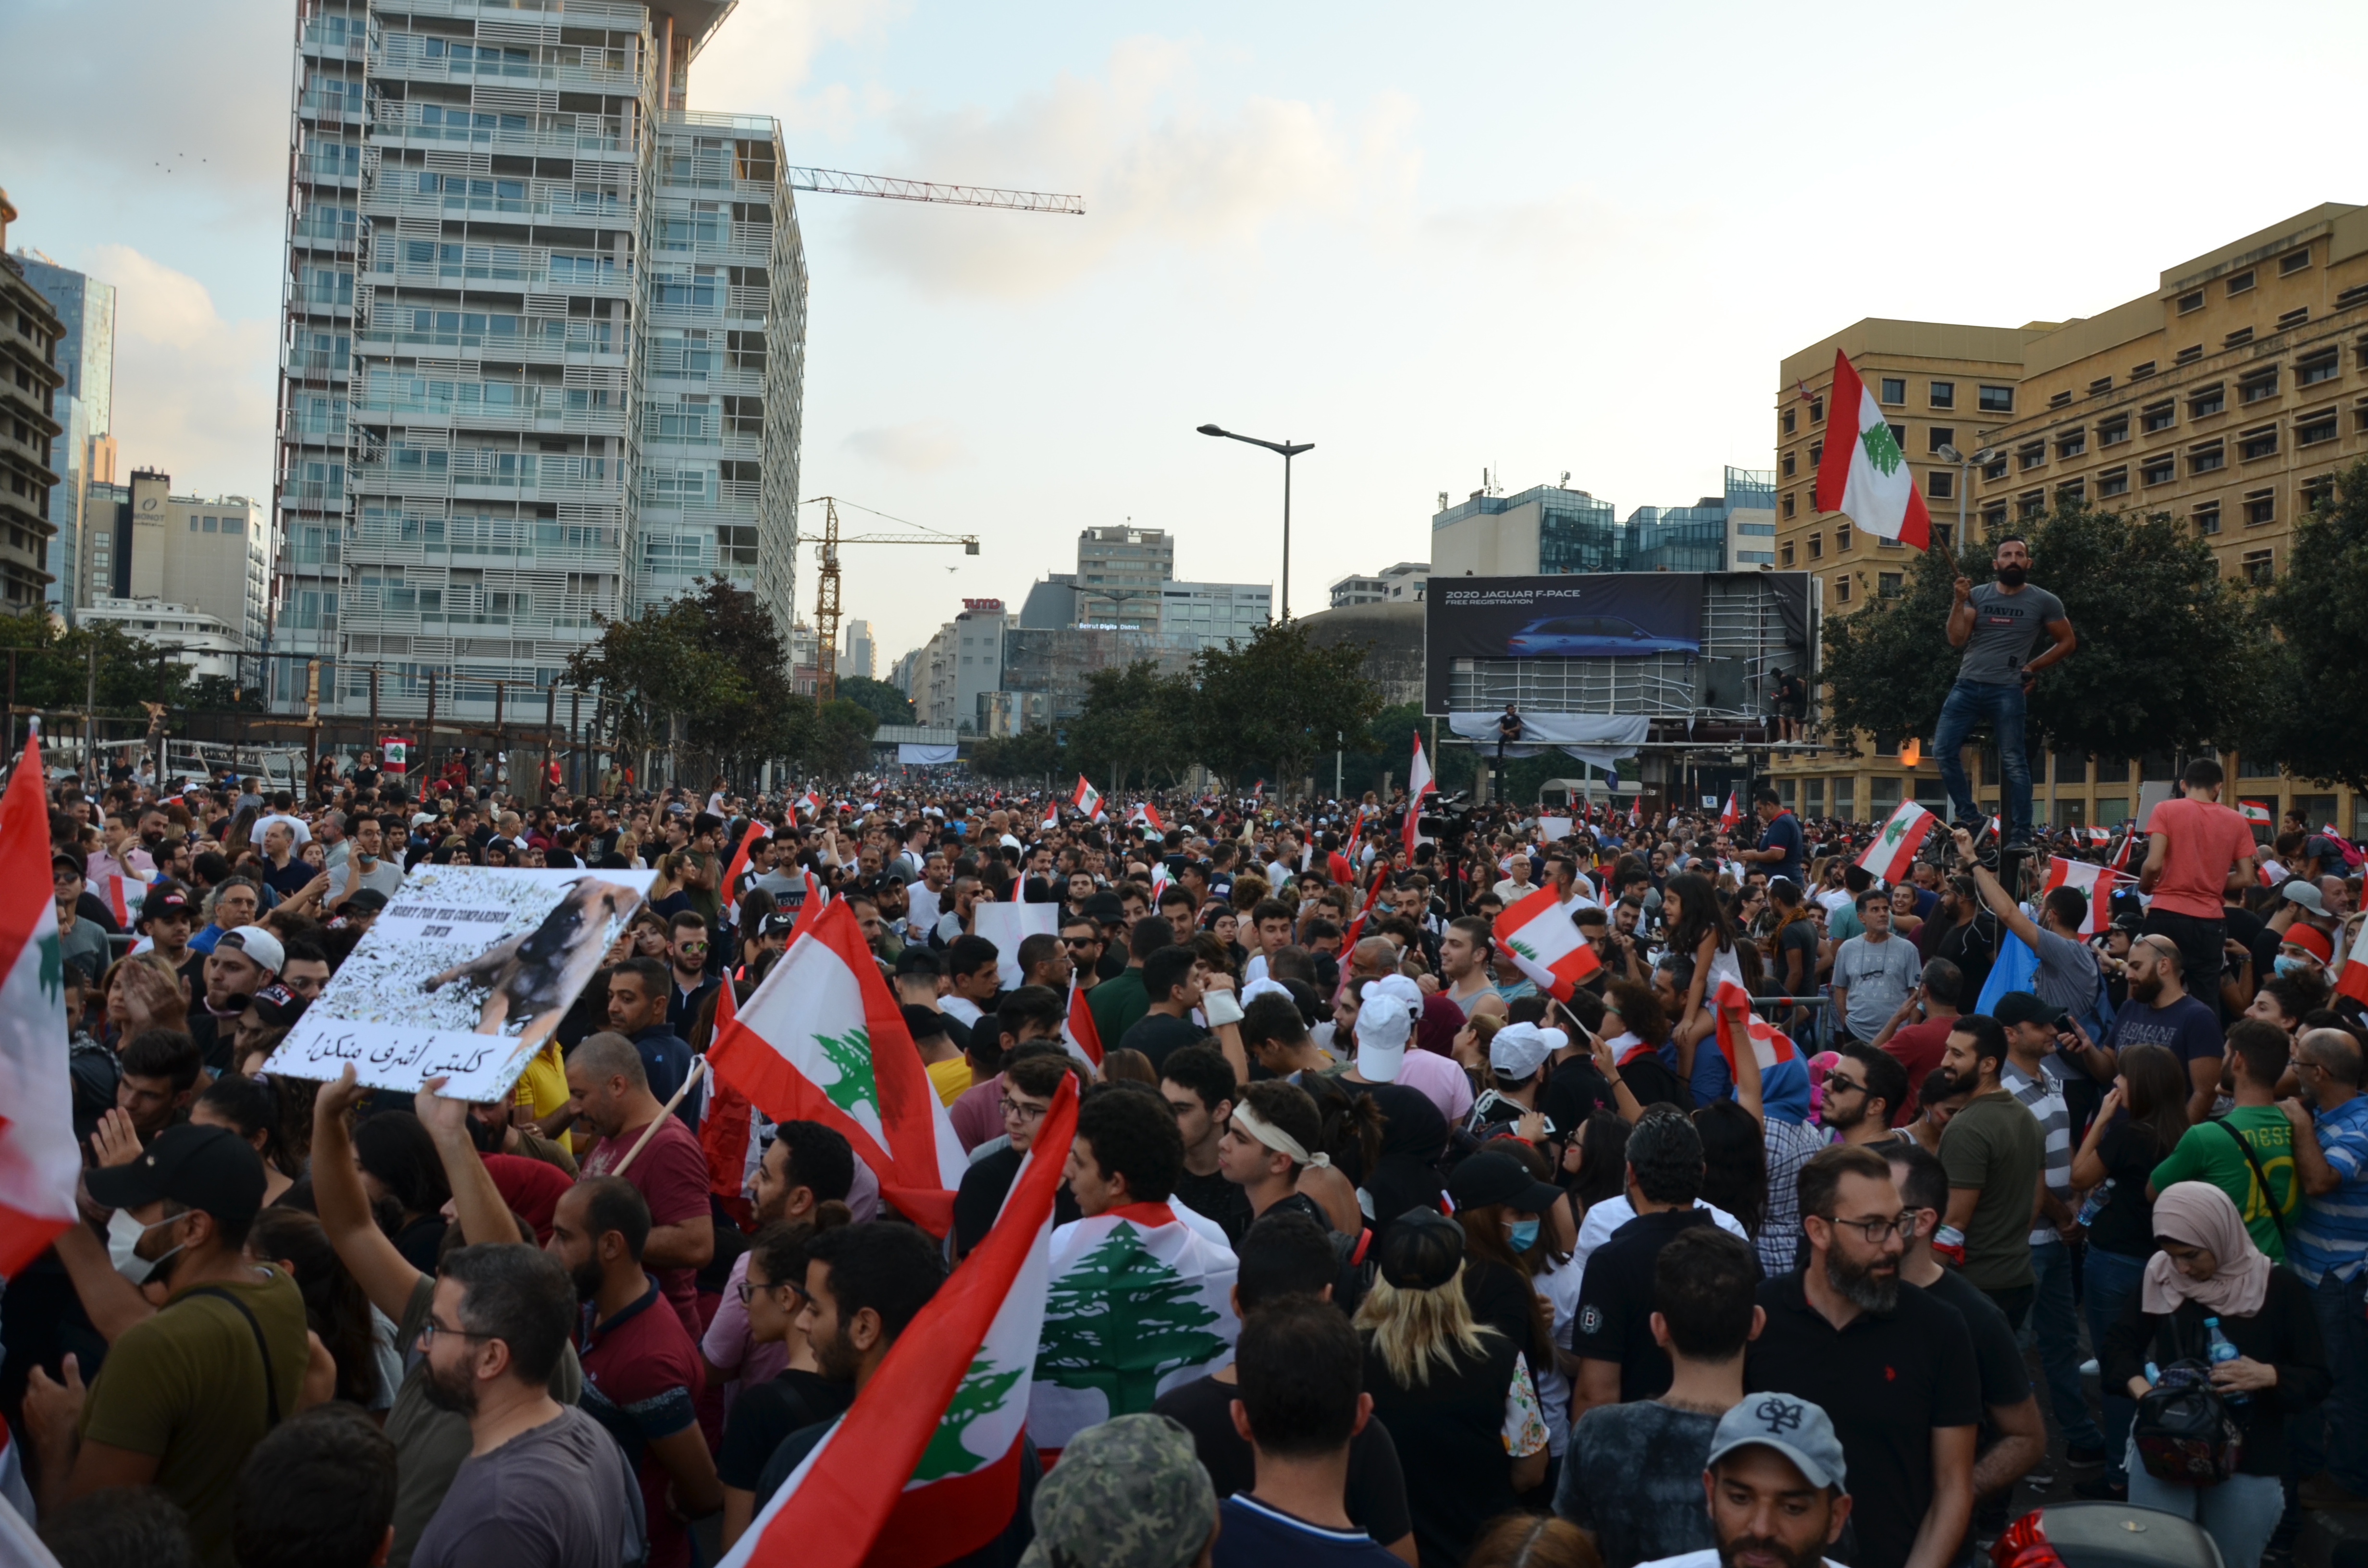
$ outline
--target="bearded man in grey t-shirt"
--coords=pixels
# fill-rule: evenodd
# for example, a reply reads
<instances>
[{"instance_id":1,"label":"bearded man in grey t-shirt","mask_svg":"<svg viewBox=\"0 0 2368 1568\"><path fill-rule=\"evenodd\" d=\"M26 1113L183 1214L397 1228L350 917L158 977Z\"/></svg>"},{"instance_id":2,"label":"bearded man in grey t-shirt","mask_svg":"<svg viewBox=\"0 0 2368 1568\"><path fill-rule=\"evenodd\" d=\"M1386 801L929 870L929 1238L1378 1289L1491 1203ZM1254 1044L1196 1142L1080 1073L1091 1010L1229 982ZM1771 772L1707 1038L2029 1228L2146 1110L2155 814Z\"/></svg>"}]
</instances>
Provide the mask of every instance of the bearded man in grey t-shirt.
<instances>
[{"instance_id":1,"label":"bearded man in grey t-shirt","mask_svg":"<svg viewBox=\"0 0 2368 1568\"><path fill-rule=\"evenodd\" d=\"M1961 756L1963 746L1980 720L1989 720L1998 748L2004 789L2005 846L2027 847L2032 838L2031 777L2024 739L2025 702L2040 671L2069 655L2078 642L2060 598L2028 582L2030 557L2026 540L2015 535L1997 542L1994 557L1995 581L1976 586L1962 576L1956 578L1946 633L1952 645L1964 651L1961 669L1940 715L1934 746L1958 824L1973 829L1978 841L1982 822ZM2044 634L2053 645L2032 655Z\"/></svg>"}]
</instances>

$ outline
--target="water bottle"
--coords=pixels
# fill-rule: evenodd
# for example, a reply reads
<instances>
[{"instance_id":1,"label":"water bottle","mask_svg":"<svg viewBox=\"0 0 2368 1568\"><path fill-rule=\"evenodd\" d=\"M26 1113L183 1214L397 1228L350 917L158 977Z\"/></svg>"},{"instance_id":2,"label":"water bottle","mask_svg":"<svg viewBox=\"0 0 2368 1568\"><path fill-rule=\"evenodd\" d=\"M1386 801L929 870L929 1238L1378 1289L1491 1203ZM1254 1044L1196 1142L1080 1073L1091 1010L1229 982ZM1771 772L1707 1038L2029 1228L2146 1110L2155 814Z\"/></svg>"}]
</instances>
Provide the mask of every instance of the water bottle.
<instances>
[{"instance_id":1,"label":"water bottle","mask_svg":"<svg viewBox=\"0 0 2368 1568\"><path fill-rule=\"evenodd\" d=\"M2078 1211L2078 1223L2084 1228L2091 1225L2106 1205L2115 1184L2113 1178L2110 1178L2093 1188Z\"/></svg>"},{"instance_id":2,"label":"water bottle","mask_svg":"<svg viewBox=\"0 0 2368 1568\"><path fill-rule=\"evenodd\" d=\"M2213 1316L2205 1319L2209 1336L2208 1359L2214 1366L2238 1359L2241 1354L2221 1330L2219 1318ZM2223 1400L2232 1408L2239 1408L2248 1403L2248 1397L2243 1393L2224 1392Z\"/></svg>"}]
</instances>

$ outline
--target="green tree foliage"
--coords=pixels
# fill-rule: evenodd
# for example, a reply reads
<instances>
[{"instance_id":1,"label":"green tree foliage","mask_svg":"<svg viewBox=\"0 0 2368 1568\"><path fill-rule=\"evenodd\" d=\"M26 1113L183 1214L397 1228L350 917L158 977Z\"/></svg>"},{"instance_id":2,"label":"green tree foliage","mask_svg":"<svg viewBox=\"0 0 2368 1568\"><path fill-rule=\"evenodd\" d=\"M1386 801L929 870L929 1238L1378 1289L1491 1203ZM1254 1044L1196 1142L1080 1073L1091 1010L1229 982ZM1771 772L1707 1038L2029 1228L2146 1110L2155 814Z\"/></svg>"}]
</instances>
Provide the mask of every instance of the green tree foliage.
<instances>
[{"instance_id":1,"label":"green tree foliage","mask_svg":"<svg viewBox=\"0 0 2368 1568\"><path fill-rule=\"evenodd\" d=\"M1133 1224L1120 1221L1099 1244L1051 1282L1037 1362L1037 1376L1068 1388L1099 1390L1107 1398L1109 1417L1148 1411L1157 1396L1159 1380L1168 1372L1208 1361L1224 1352L1227 1343L1210 1329L1223 1320L1201 1298L1201 1288L1146 1250Z\"/></svg>"},{"instance_id":2,"label":"green tree foliage","mask_svg":"<svg viewBox=\"0 0 2368 1568\"><path fill-rule=\"evenodd\" d=\"M2276 760L2297 776L2368 790L2368 685L2361 677L2368 666L2368 461L2340 473L2332 500L2298 521L2288 547L2285 571L2257 598L2257 621L2265 668L2260 698L2237 740L2242 752Z\"/></svg>"},{"instance_id":3,"label":"green tree foliage","mask_svg":"<svg viewBox=\"0 0 2368 1568\"><path fill-rule=\"evenodd\" d=\"M1087 677L1087 695L1080 716L1069 726L1067 751L1080 772L1104 785L1114 779L1121 790L1135 778L1172 780L1193 760L1193 693L1188 677L1162 675L1154 662L1143 659L1126 666L1092 672Z\"/></svg>"},{"instance_id":4,"label":"green tree foliage","mask_svg":"<svg viewBox=\"0 0 2368 1568\"><path fill-rule=\"evenodd\" d=\"M2161 513L2143 516L2069 506L2007 530L2025 538L2032 558L2032 581L2059 597L2080 642L2073 655L2043 674L2029 701L2030 745L2118 757L2234 742L2259 686L2260 661L2244 585L2221 577L2212 550L2183 524ZM1931 736L1962 656L1945 637L1953 577L1961 574L1978 585L1993 577L1991 541L1965 541L1953 559L1938 548L1907 563L1904 592L1848 615L1828 615L1823 630L1828 714L1836 730L1890 737Z\"/></svg>"},{"instance_id":5,"label":"green tree foliage","mask_svg":"<svg viewBox=\"0 0 2368 1568\"><path fill-rule=\"evenodd\" d=\"M844 698L834 699L816 711L806 707L807 699L801 698L792 715L796 741L792 754L808 767L830 778L844 778L870 766L871 739L881 722L871 710Z\"/></svg>"},{"instance_id":6,"label":"green tree foliage","mask_svg":"<svg viewBox=\"0 0 2368 1568\"><path fill-rule=\"evenodd\" d=\"M231 684L215 677L193 680L189 669L165 653L160 665L158 646L130 634L119 624L88 622L70 631L57 625L44 611L0 618L0 661L12 650L17 655L16 699L20 705L47 709L81 710L88 694L95 649L97 708L103 714L139 715L143 702L161 700L173 708L233 706Z\"/></svg>"},{"instance_id":7,"label":"green tree foliage","mask_svg":"<svg viewBox=\"0 0 2368 1568\"><path fill-rule=\"evenodd\" d=\"M913 706L905 695L888 683L863 676L839 676L836 683L836 695L839 699L854 702L873 713L882 724L912 724L916 722Z\"/></svg>"},{"instance_id":8,"label":"green tree foliage","mask_svg":"<svg viewBox=\"0 0 2368 1568\"><path fill-rule=\"evenodd\" d=\"M1054 733L1038 728L1015 736L983 739L975 743L969 760L972 769L979 777L994 780L1042 784L1049 778L1055 787L1064 781L1071 766L1068 754Z\"/></svg>"},{"instance_id":9,"label":"green tree foliage","mask_svg":"<svg viewBox=\"0 0 2368 1568\"><path fill-rule=\"evenodd\" d=\"M1262 774L1288 791L1311 772L1319 755L1332 751L1338 734L1363 750L1369 725L1383 709L1381 689L1364 675L1365 647L1353 642L1321 648L1312 642L1304 621L1260 626L1247 643L1201 651L1195 658L1191 721L1197 758L1226 780L1239 784Z\"/></svg>"}]
</instances>

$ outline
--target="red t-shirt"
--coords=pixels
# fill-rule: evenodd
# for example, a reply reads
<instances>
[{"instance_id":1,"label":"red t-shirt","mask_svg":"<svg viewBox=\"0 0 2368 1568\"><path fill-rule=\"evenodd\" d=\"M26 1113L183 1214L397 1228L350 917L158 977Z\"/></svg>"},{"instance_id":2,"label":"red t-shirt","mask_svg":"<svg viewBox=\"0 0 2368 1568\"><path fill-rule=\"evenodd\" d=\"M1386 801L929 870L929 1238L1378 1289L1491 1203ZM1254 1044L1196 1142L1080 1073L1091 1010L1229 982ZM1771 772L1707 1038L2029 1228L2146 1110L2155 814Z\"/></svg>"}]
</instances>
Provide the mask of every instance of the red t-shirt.
<instances>
[{"instance_id":1,"label":"red t-shirt","mask_svg":"<svg viewBox=\"0 0 2368 1568\"><path fill-rule=\"evenodd\" d=\"M1925 1077L1941 1065L1948 1036L1954 1025L1954 1019L1936 1018L1897 1029L1883 1048L1907 1071L1908 1091L1904 1105L1891 1108L1890 1126L1901 1127L1918 1114L1918 1092Z\"/></svg>"},{"instance_id":2,"label":"red t-shirt","mask_svg":"<svg viewBox=\"0 0 2368 1568\"><path fill-rule=\"evenodd\" d=\"M557 1167L536 1158L495 1153L482 1156L484 1165L507 1205L533 1227L539 1244L549 1242L552 1218L558 1199L575 1182Z\"/></svg>"},{"instance_id":3,"label":"red t-shirt","mask_svg":"<svg viewBox=\"0 0 2368 1568\"><path fill-rule=\"evenodd\" d=\"M623 1177L643 1194L655 1227L686 1223L712 1216L705 1154L695 1134L675 1115L661 1116L659 1130L626 1169ZM650 1269L689 1335L695 1340L700 1331L697 1314L694 1268ZM584 1177L609 1175L640 1138L642 1128L632 1128L598 1143L579 1167Z\"/></svg>"},{"instance_id":4,"label":"red t-shirt","mask_svg":"<svg viewBox=\"0 0 2368 1568\"><path fill-rule=\"evenodd\" d=\"M2156 807L2146 825L2148 833L2162 833L2169 839L2164 866L2152 894L2152 907L2200 919L2217 920L2225 918L2224 889L2227 872L2238 857L2252 855L2255 846L2251 829L2237 812L2215 802L2180 798L2167 800Z\"/></svg>"},{"instance_id":5,"label":"red t-shirt","mask_svg":"<svg viewBox=\"0 0 2368 1568\"><path fill-rule=\"evenodd\" d=\"M691 1338L675 1314L665 1310L655 1285L642 1300L596 1326L587 1307L578 1346L584 1381L581 1407L611 1433L635 1467L643 1495L648 1539L648 1568L689 1568L689 1534L665 1504L671 1475L649 1450L649 1444L694 1425L704 1373ZM627 1172L628 1180L650 1152L646 1151Z\"/></svg>"}]
</instances>

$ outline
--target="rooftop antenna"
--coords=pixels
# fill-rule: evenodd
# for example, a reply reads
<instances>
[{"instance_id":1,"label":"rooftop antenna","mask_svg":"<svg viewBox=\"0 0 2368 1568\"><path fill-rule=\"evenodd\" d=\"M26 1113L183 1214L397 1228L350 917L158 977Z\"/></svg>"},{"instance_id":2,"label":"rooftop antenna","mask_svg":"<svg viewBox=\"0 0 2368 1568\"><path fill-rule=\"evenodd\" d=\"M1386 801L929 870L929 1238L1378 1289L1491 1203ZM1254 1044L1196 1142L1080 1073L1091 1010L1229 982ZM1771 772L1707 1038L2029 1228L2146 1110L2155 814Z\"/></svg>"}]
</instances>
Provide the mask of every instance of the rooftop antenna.
<instances>
[{"instance_id":1,"label":"rooftop antenna","mask_svg":"<svg viewBox=\"0 0 2368 1568\"><path fill-rule=\"evenodd\" d=\"M1571 471L1561 471L1558 487L1566 489L1571 476Z\"/></svg>"}]
</instances>

